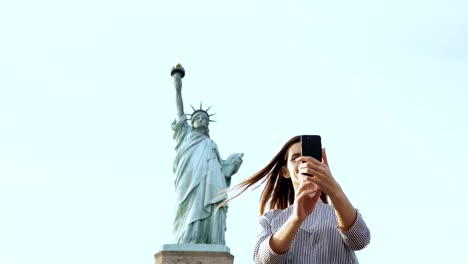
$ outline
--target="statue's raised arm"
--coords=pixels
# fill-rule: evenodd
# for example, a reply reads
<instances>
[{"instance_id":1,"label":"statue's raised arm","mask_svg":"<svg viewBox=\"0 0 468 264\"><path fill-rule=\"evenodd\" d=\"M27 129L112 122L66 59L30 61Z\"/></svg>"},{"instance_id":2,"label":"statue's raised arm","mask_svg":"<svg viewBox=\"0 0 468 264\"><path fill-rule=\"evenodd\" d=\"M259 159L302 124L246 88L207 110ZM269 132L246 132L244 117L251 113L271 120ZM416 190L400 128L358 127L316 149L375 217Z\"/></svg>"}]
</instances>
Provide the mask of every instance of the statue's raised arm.
<instances>
[{"instance_id":1,"label":"statue's raised arm","mask_svg":"<svg viewBox=\"0 0 468 264\"><path fill-rule=\"evenodd\" d=\"M181 64L177 64L177 65L173 67L171 71L171 75L174 79L174 85L176 92L176 103L177 117L176 115L177 121L178 121L182 120L185 116L184 110L183 107L183 103L181 91L182 89L182 79L185 75L185 71Z\"/></svg>"}]
</instances>

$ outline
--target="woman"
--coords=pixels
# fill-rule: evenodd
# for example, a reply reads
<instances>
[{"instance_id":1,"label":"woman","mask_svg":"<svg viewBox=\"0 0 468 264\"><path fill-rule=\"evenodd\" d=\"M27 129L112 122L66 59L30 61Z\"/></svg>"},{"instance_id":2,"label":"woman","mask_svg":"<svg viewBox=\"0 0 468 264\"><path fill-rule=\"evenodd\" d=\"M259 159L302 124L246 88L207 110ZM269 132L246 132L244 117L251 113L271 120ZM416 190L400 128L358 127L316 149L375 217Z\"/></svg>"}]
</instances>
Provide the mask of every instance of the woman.
<instances>
[{"instance_id":1,"label":"woman","mask_svg":"<svg viewBox=\"0 0 468 264\"><path fill-rule=\"evenodd\" d=\"M262 193L260 204L260 215L259 224L261 229L254 253L254 263L318 263L322 264L337 263L358 263L354 251L362 249L370 243L370 232L358 210L354 208L337 181L333 177L329 168L326 152L322 149L323 163L311 157L301 156L300 135L289 140L269 163L260 171L232 188L236 193L231 199L236 197L254 185L267 182ZM270 211L265 213L265 208L268 203ZM329 199L332 205L327 204Z\"/></svg>"}]
</instances>

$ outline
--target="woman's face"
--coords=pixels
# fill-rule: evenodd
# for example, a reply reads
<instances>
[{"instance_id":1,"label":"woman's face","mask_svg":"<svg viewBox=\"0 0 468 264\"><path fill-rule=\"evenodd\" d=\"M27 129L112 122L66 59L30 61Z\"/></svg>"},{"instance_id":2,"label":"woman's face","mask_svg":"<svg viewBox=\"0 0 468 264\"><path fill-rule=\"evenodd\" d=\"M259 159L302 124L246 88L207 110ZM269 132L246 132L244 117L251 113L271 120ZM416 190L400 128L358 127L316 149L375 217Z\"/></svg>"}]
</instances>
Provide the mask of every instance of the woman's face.
<instances>
[{"instance_id":1,"label":"woman's face","mask_svg":"<svg viewBox=\"0 0 468 264\"><path fill-rule=\"evenodd\" d=\"M290 146L290 147L287 152L286 159L286 164L283 168L283 173L284 177L289 178L291 178L293 185L293 186L296 191L301 182L301 180L298 174L298 166L301 163L295 160L301 156L301 146L300 142L297 142Z\"/></svg>"}]
</instances>

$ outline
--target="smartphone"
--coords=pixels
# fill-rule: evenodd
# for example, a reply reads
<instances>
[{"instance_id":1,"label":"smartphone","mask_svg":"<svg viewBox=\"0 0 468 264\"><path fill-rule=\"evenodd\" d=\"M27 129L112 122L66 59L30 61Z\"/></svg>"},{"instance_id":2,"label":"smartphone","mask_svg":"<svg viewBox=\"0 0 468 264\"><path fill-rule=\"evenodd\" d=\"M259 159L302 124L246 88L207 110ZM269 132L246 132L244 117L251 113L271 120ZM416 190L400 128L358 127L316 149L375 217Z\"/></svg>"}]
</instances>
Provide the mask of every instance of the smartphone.
<instances>
[{"instance_id":1,"label":"smartphone","mask_svg":"<svg viewBox=\"0 0 468 264\"><path fill-rule=\"evenodd\" d=\"M316 159L321 162L322 162L322 150L321 137L318 135L303 135L302 134L301 139L302 156L310 156Z\"/></svg>"}]
</instances>

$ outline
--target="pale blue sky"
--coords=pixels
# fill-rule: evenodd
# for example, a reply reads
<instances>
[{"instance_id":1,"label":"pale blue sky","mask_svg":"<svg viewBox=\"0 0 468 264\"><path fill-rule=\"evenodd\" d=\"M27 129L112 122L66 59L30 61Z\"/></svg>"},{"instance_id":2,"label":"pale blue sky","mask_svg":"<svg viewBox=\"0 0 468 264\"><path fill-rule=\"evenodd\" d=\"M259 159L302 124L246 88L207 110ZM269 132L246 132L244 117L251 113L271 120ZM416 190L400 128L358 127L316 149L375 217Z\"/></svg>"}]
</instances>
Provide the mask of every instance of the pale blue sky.
<instances>
[{"instance_id":1,"label":"pale blue sky","mask_svg":"<svg viewBox=\"0 0 468 264\"><path fill-rule=\"evenodd\" d=\"M234 184L256 172L269 161L287 139L298 134L321 134L327 151L332 171L355 206L360 209L372 232L372 243L358 254L361 263L467 263L465 248L468 232L465 226L468 176L465 159L468 155L468 103L468 2L462 0L404 1L173 1L3 1L0 6L0 260L2 264L154 263L154 255L163 244L170 243L173 212L173 181L172 164L175 152L170 125L175 116L174 89L169 72L174 63L181 62L188 72L182 83L186 111L202 100L219 122L210 124L211 136L217 143L223 158L234 152L245 152L243 165L233 180ZM260 189L246 194L231 203L228 215L227 243L237 264L250 263L256 236Z\"/></svg>"}]
</instances>

